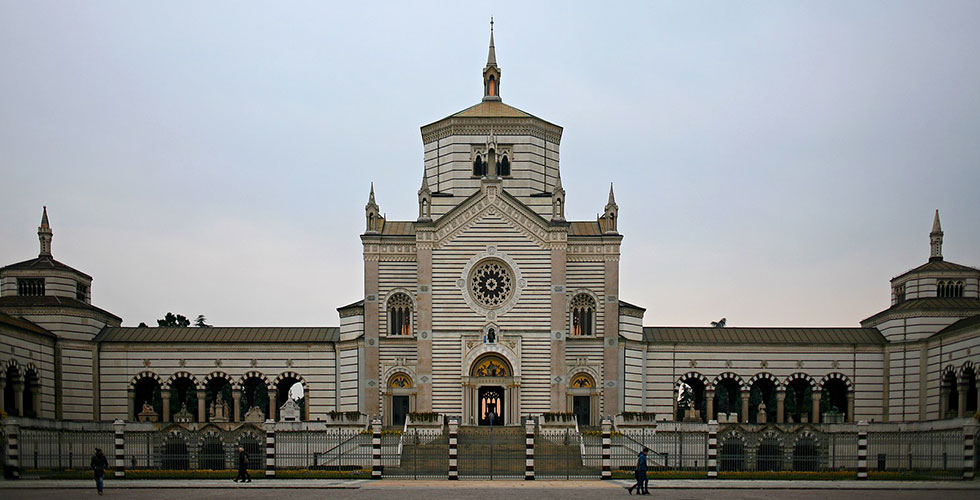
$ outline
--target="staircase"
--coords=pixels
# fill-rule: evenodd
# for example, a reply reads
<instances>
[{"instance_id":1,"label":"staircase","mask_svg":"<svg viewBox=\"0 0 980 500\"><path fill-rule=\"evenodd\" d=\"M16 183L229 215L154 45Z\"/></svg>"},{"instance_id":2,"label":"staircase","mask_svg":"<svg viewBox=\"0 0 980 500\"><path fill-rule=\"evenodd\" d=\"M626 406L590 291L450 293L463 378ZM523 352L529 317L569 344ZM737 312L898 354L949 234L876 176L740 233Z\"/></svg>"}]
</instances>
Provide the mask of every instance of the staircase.
<instances>
[{"instance_id":1,"label":"staircase","mask_svg":"<svg viewBox=\"0 0 980 500\"><path fill-rule=\"evenodd\" d=\"M419 440L417 445L411 434L403 434L401 441L401 452L397 462L384 464L383 475L388 477L435 478L444 479L448 473L448 451L449 443L446 431L434 439Z\"/></svg>"}]
</instances>

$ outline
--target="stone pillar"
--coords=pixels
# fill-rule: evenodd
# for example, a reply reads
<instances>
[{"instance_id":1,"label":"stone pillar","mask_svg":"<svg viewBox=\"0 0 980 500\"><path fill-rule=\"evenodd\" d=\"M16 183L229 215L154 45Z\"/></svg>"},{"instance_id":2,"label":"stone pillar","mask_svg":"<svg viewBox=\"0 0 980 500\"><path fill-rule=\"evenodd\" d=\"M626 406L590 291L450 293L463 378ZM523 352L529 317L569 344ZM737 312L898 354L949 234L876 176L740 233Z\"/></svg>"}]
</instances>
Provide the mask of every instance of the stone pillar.
<instances>
[{"instance_id":1,"label":"stone pillar","mask_svg":"<svg viewBox=\"0 0 980 500\"><path fill-rule=\"evenodd\" d=\"M862 480L866 480L868 477L867 456L868 434L868 424L865 420L857 423L858 429L858 464L857 479Z\"/></svg>"},{"instance_id":2,"label":"stone pillar","mask_svg":"<svg viewBox=\"0 0 980 500\"><path fill-rule=\"evenodd\" d=\"M848 391L846 395L847 411L846 422L850 423L855 421L854 408L855 408L854 399L854 395L852 391Z\"/></svg>"},{"instance_id":3,"label":"stone pillar","mask_svg":"<svg viewBox=\"0 0 980 500\"><path fill-rule=\"evenodd\" d=\"M945 419L947 412L949 404L948 403L948 391L950 390L945 384L941 384L940 389L940 397L939 412L938 419Z\"/></svg>"},{"instance_id":4,"label":"stone pillar","mask_svg":"<svg viewBox=\"0 0 980 500\"><path fill-rule=\"evenodd\" d=\"M434 234L431 227L418 229L416 234L417 264L417 291L416 298L417 306L416 315L417 327L416 336L417 347L416 396L416 411L423 412L430 412L432 408L432 269L432 255Z\"/></svg>"},{"instance_id":5,"label":"stone pillar","mask_svg":"<svg viewBox=\"0 0 980 500\"><path fill-rule=\"evenodd\" d=\"M42 418L41 405L41 385L39 381L34 383L32 392L33 406L37 418Z\"/></svg>"},{"instance_id":6,"label":"stone pillar","mask_svg":"<svg viewBox=\"0 0 980 500\"><path fill-rule=\"evenodd\" d=\"M619 261L617 244L617 255L605 255L605 271L604 295L599 297L604 303L604 316L603 343L604 347L603 370L603 413L607 415L615 415L622 412L620 397L620 355L619 332ZM610 251L612 246L604 245L604 251Z\"/></svg>"},{"instance_id":7,"label":"stone pillar","mask_svg":"<svg viewBox=\"0 0 980 500\"><path fill-rule=\"evenodd\" d=\"M525 480L535 480L534 454L535 423L533 419L529 418L525 422L525 443L526 447L525 460Z\"/></svg>"},{"instance_id":8,"label":"stone pillar","mask_svg":"<svg viewBox=\"0 0 980 500\"><path fill-rule=\"evenodd\" d=\"M458 480L458 434L459 422L452 418L449 422L449 461L448 480Z\"/></svg>"},{"instance_id":9,"label":"stone pillar","mask_svg":"<svg viewBox=\"0 0 980 500\"><path fill-rule=\"evenodd\" d=\"M233 422L242 422L241 409L241 399L242 393L241 389L232 389L233 409Z\"/></svg>"},{"instance_id":10,"label":"stone pillar","mask_svg":"<svg viewBox=\"0 0 980 500\"><path fill-rule=\"evenodd\" d=\"M274 478L276 474L276 468L275 449L276 451L275 422L270 419L265 421L266 439L266 459L265 474L266 478Z\"/></svg>"},{"instance_id":11,"label":"stone pillar","mask_svg":"<svg viewBox=\"0 0 980 500\"><path fill-rule=\"evenodd\" d=\"M706 411L707 415L705 416L706 420L715 420L714 411L714 401L715 393L714 389L709 389L705 391L706 395Z\"/></svg>"},{"instance_id":12,"label":"stone pillar","mask_svg":"<svg viewBox=\"0 0 980 500\"><path fill-rule=\"evenodd\" d=\"M749 420L749 406L750 392L746 390L742 390L740 396L741 396L742 416L741 422L748 424Z\"/></svg>"},{"instance_id":13,"label":"stone pillar","mask_svg":"<svg viewBox=\"0 0 980 500\"><path fill-rule=\"evenodd\" d=\"M162 410L161 421L166 423L170 421L170 402L171 394L169 389L162 389L161 392L162 406Z\"/></svg>"},{"instance_id":14,"label":"stone pillar","mask_svg":"<svg viewBox=\"0 0 980 500\"><path fill-rule=\"evenodd\" d=\"M778 389L776 393L777 405L777 412L776 423L780 424L784 423L785 419L785 400L786 394L784 389Z\"/></svg>"},{"instance_id":15,"label":"stone pillar","mask_svg":"<svg viewBox=\"0 0 980 500\"><path fill-rule=\"evenodd\" d=\"M135 421L137 420L135 406L135 389L131 387L127 389L127 414L124 420Z\"/></svg>"},{"instance_id":16,"label":"stone pillar","mask_svg":"<svg viewBox=\"0 0 980 500\"><path fill-rule=\"evenodd\" d=\"M6 379L2 371L0 371L0 411L5 407L5 395Z\"/></svg>"},{"instance_id":17,"label":"stone pillar","mask_svg":"<svg viewBox=\"0 0 980 500\"><path fill-rule=\"evenodd\" d=\"M17 416L24 417L23 399L24 385L24 380L13 380L12 383L14 394L14 405L17 415Z\"/></svg>"},{"instance_id":18,"label":"stone pillar","mask_svg":"<svg viewBox=\"0 0 980 500\"><path fill-rule=\"evenodd\" d=\"M359 376L360 404L364 406L358 409L363 413L373 415L380 413L379 404L379 333L380 323L379 318L381 297L379 297L379 263L380 253L368 254L366 249L379 246L365 243L365 253L364 288L365 292L364 309L364 337L363 364Z\"/></svg>"},{"instance_id":19,"label":"stone pillar","mask_svg":"<svg viewBox=\"0 0 980 500\"><path fill-rule=\"evenodd\" d=\"M974 464L974 455L976 452L974 448L974 437L977 431L977 424L972 422L965 425L963 429L964 437L963 454L964 458L963 467L963 480L972 480L974 477L974 472L973 468Z\"/></svg>"},{"instance_id":20,"label":"stone pillar","mask_svg":"<svg viewBox=\"0 0 980 500\"><path fill-rule=\"evenodd\" d=\"M14 479L20 479L19 452L19 425L15 423L4 424L4 431L6 435L7 445L7 464L11 469L11 477Z\"/></svg>"},{"instance_id":21,"label":"stone pillar","mask_svg":"<svg viewBox=\"0 0 980 500\"><path fill-rule=\"evenodd\" d=\"M371 423L372 433L372 479L382 479L381 449L381 429L382 425L380 419L374 418Z\"/></svg>"},{"instance_id":22,"label":"stone pillar","mask_svg":"<svg viewBox=\"0 0 980 500\"><path fill-rule=\"evenodd\" d=\"M708 444L707 467L707 475L709 479L717 479L718 475L717 450L717 438L718 424L717 420L710 420L708 423Z\"/></svg>"},{"instance_id":23,"label":"stone pillar","mask_svg":"<svg viewBox=\"0 0 980 500\"><path fill-rule=\"evenodd\" d=\"M269 419L273 420L273 421L277 420L277 412L278 392L277 388L273 388L268 391L269 405Z\"/></svg>"},{"instance_id":24,"label":"stone pillar","mask_svg":"<svg viewBox=\"0 0 980 500\"><path fill-rule=\"evenodd\" d=\"M116 478L125 478L125 447L124 430L125 424L123 420L118 419L113 422L114 436L114 447L115 451L114 464L114 474Z\"/></svg>"},{"instance_id":25,"label":"stone pillar","mask_svg":"<svg viewBox=\"0 0 980 500\"><path fill-rule=\"evenodd\" d=\"M605 418L601 421L602 435L602 466L601 479L606 480L612 479L611 470L611 429L612 423L609 419Z\"/></svg>"},{"instance_id":26,"label":"stone pillar","mask_svg":"<svg viewBox=\"0 0 980 500\"><path fill-rule=\"evenodd\" d=\"M820 411L821 403L820 405L822 395L821 392L815 390L812 394L812 414L811 423L815 424L820 423Z\"/></svg>"},{"instance_id":27,"label":"stone pillar","mask_svg":"<svg viewBox=\"0 0 980 500\"><path fill-rule=\"evenodd\" d=\"M202 423L207 421L206 394L206 390L198 390L197 393L198 404L197 407L198 412L198 417L197 421ZM215 396L220 397L220 393Z\"/></svg>"},{"instance_id":28,"label":"stone pillar","mask_svg":"<svg viewBox=\"0 0 980 500\"><path fill-rule=\"evenodd\" d=\"M568 321L566 279L567 244L563 241L554 243L550 252L551 266L551 330L550 355L551 373L550 382L552 387L550 408L552 412L567 412L567 388L569 383L566 362L566 338L569 333L566 328ZM557 233L563 238L567 238L567 233Z\"/></svg>"},{"instance_id":29,"label":"stone pillar","mask_svg":"<svg viewBox=\"0 0 980 500\"><path fill-rule=\"evenodd\" d=\"M957 417L962 419L965 415L965 410L967 398L968 385L961 383L957 385L958 394L958 398Z\"/></svg>"}]
</instances>

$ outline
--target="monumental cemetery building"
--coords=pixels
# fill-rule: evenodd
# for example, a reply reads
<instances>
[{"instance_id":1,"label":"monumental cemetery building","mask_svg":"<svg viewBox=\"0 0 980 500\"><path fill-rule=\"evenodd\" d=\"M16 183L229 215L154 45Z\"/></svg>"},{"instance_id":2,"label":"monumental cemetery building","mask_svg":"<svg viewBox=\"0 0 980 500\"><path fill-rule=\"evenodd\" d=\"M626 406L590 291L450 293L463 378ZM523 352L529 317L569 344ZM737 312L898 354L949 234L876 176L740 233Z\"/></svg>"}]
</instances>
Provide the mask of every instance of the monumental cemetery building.
<instances>
[{"instance_id":1,"label":"monumental cemetery building","mask_svg":"<svg viewBox=\"0 0 980 500\"><path fill-rule=\"evenodd\" d=\"M492 35L478 103L420 128L423 150L417 213L387 220L372 186L365 209L363 299L339 308L340 326L244 328L122 327L120 317L93 304L93 277L54 259L53 232L45 209L38 231L39 256L0 269L0 402L7 414L76 421L235 422L275 419L324 420L343 411L381 416L386 425L401 425L410 411L458 416L463 424L519 424L522 417L573 412L581 425L595 425L602 416L653 412L658 420L743 422L916 421L962 416L977 411L980 340L980 270L944 260L938 211L929 238L928 261L894 277L888 287L892 305L848 328L732 328L643 326L658 321L619 295L622 234L618 231L619 208L611 186L606 200L572 200L602 210L596 220L566 220L560 161L562 127L505 103ZM302 402L291 402L290 388L302 384Z\"/></svg>"}]
</instances>

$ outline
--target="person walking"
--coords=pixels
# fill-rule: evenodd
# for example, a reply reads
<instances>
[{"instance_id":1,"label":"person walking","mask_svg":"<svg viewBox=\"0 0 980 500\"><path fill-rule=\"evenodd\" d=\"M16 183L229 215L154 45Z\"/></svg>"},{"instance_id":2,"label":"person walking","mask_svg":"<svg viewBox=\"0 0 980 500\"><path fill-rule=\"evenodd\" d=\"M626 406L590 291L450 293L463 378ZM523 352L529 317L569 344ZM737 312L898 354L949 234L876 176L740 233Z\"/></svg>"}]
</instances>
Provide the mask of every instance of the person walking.
<instances>
[{"instance_id":1,"label":"person walking","mask_svg":"<svg viewBox=\"0 0 980 500\"><path fill-rule=\"evenodd\" d=\"M234 481L237 482L241 481L250 483L251 479L247 469L249 464L248 456L243 447L239 445L238 452L238 474Z\"/></svg>"},{"instance_id":2,"label":"person walking","mask_svg":"<svg viewBox=\"0 0 980 500\"><path fill-rule=\"evenodd\" d=\"M96 448L95 453L91 459L90 466L94 472L94 476L97 489L99 496L103 495L105 470L109 467L107 458L101 448Z\"/></svg>"},{"instance_id":3,"label":"person walking","mask_svg":"<svg viewBox=\"0 0 980 500\"><path fill-rule=\"evenodd\" d=\"M647 468L647 454L649 449L645 447L638 455L637 463L635 471L635 475L636 483L628 488L629 493L631 496L634 488L638 494L649 495L648 487Z\"/></svg>"}]
</instances>

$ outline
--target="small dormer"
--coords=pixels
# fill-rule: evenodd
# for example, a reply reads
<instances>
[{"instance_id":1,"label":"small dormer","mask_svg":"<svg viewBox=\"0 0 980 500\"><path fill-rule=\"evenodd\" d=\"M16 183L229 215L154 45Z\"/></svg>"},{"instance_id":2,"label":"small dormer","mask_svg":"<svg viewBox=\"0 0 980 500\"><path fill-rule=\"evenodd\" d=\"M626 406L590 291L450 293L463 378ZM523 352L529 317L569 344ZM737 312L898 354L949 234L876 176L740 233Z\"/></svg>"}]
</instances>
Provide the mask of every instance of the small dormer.
<instances>
[{"instance_id":1,"label":"small dormer","mask_svg":"<svg viewBox=\"0 0 980 500\"><path fill-rule=\"evenodd\" d=\"M53 296L77 300L86 304L91 304L91 277L54 259L52 255L52 246L53 232L50 226L45 206L37 233L39 240L39 254L36 258L0 268L0 296L38 297Z\"/></svg>"}]
</instances>

